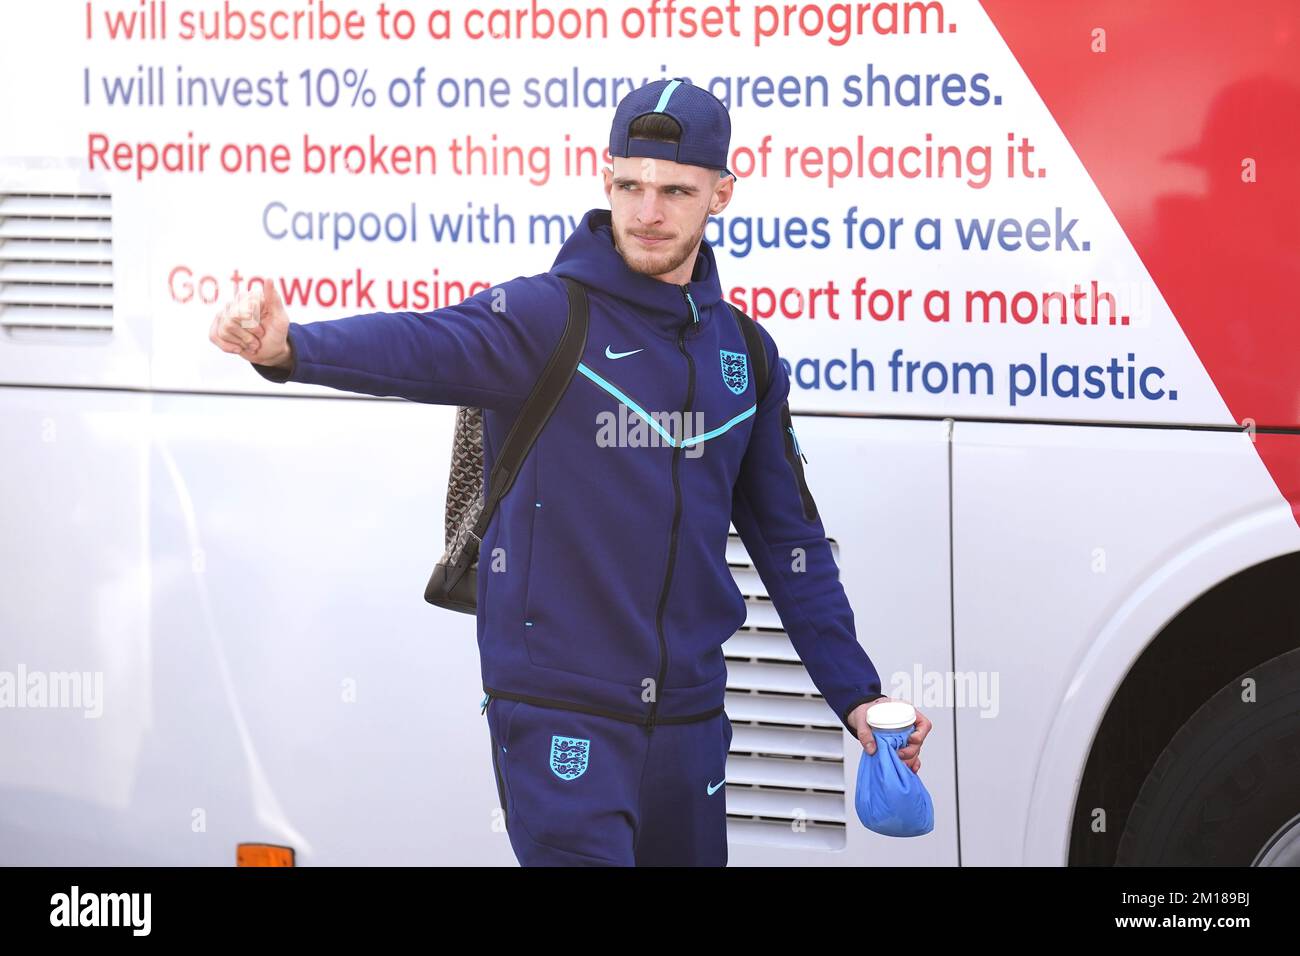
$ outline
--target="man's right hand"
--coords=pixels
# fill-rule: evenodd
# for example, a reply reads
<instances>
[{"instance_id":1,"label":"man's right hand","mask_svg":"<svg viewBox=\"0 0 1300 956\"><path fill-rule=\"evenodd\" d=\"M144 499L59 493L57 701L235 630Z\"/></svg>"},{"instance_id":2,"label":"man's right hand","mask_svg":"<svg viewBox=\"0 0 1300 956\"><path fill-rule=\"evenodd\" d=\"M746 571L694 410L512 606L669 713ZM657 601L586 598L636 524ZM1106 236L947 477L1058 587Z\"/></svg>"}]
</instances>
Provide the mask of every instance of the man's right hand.
<instances>
[{"instance_id":1,"label":"man's right hand","mask_svg":"<svg viewBox=\"0 0 1300 956\"><path fill-rule=\"evenodd\" d=\"M290 368L292 363L292 353L288 338L290 320L273 282L264 278L260 283L241 294L216 314L210 330L209 339L225 352L237 354L254 364L280 368Z\"/></svg>"}]
</instances>

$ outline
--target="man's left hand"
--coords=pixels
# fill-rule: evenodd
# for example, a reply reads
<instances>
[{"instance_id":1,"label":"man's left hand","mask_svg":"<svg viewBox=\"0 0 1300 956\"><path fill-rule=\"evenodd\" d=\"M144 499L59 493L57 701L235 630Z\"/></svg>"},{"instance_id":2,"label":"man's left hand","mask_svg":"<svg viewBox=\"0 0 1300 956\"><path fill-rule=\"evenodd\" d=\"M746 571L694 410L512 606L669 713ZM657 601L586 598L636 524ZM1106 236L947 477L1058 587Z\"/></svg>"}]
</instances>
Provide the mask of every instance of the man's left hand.
<instances>
[{"instance_id":1,"label":"man's left hand","mask_svg":"<svg viewBox=\"0 0 1300 956\"><path fill-rule=\"evenodd\" d=\"M915 729L908 738L904 747L898 750L899 757L914 773L919 773L921 765L919 754L923 741L933 726L930 720L924 716L922 712L914 707L916 718ZM848 722L854 729L863 748L870 755L875 753L876 746L871 729L866 719L866 710L875 704L896 699L887 697L883 697L862 704L849 713Z\"/></svg>"}]
</instances>

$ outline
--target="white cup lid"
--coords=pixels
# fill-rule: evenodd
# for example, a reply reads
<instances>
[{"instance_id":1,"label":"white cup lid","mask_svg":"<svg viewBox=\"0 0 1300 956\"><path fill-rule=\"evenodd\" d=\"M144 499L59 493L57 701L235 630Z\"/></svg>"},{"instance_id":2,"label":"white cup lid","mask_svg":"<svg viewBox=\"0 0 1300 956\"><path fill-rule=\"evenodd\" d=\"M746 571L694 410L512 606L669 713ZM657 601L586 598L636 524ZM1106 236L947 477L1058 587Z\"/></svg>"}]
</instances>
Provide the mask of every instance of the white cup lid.
<instances>
[{"instance_id":1,"label":"white cup lid","mask_svg":"<svg viewBox=\"0 0 1300 956\"><path fill-rule=\"evenodd\" d=\"M907 728L915 723L916 717L915 707L904 701L882 701L869 706L866 716L868 724L874 729L881 729L886 730Z\"/></svg>"}]
</instances>

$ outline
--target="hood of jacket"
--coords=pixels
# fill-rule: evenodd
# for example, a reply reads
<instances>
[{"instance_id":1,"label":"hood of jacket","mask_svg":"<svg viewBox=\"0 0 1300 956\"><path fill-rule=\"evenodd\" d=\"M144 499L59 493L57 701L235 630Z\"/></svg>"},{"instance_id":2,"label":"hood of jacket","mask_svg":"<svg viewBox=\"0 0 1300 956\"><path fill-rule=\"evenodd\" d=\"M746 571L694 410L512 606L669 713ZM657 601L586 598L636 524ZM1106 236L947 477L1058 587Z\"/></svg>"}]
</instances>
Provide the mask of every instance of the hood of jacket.
<instances>
[{"instance_id":1,"label":"hood of jacket","mask_svg":"<svg viewBox=\"0 0 1300 956\"><path fill-rule=\"evenodd\" d=\"M686 298L687 289L698 311L701 324L708 322L714 305L723 299L713 250L707 240L701 240L690 281L683 286L663 281L630 269L614 245L610 209L595 208L586 212L578 226L561 247L551 269L552 274L574 278L587 286L628 302L667 333L673 333L683 325L683 317L690 314Z\"/></svg>"}]
</instances>

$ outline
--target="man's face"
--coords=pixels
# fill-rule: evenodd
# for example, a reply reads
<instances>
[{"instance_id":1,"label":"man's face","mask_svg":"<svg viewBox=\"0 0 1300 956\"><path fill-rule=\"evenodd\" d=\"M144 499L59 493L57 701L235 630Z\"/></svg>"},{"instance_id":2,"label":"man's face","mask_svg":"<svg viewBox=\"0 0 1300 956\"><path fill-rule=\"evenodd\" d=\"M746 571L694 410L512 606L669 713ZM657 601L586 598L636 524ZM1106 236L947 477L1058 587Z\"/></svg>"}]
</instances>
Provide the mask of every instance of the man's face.
<instances>
[{"instance_id":1,"label":"man's face","mask_svg":"<svg viewBox=\"0 0 1300 956\"><path fill-rule=\"evenodd\" d=\"M634 271L665 280L683 283L689 281L690 271L709 216L719 213L730 202L733 179L729 176L719 179L716 169L646 157L614 157L612 169L604 169L605 191L610 204L614 243L628 267Z\"/></svg>"}]
</instances>

